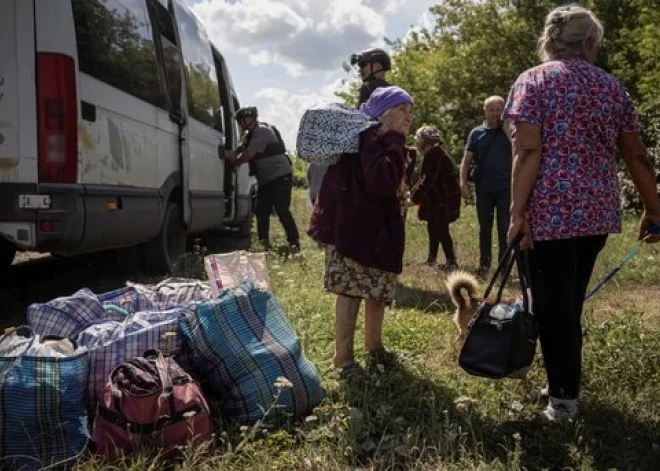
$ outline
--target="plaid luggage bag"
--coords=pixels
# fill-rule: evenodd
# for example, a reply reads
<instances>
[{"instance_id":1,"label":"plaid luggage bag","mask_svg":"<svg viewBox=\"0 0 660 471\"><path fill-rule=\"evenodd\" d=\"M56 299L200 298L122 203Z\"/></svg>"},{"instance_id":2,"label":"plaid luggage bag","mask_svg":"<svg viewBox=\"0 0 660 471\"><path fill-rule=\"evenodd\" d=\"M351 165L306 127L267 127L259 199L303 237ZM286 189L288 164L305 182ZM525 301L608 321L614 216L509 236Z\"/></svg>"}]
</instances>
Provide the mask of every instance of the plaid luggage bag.
<instances>
[{"instance_id":1,"label":"plaid luggage bag","mask_svg":"<svg viewBox=\"0 0 660 471\"><path fill-rule=\"evenodd\" d=\"M239 424L251 424L261 420L278 424L290 417L299 418L311 412L324 397L320 376L316 368L303 354L297 337L282 308L272 293L254 287L252 283L246 282L235 288L224 291L217 299L198 305L196 315L182 318L181 327L183 334L190 346L192 364L201 376L208 378L210 392L220 400L224 415ZM290 388L279 389L275 384L280 377L286 378L291 384ZM270 414L264 418L264 412L268 409ZM279 394L277 404L273 400Z\"/></svg>"},{"instance_id":2,"label":"plaid luggage bag","mask_svg":"<svg viewBox=\"0 0 660 471\"><path fill-rule=\"evenodd\" d=\"M15 470L57 469L62 468L76 459L86 447L89 437L84 399L87 378L88 356L86 351L78 352L71 355L43 356L41 352L43 338L33 334L29 327L20 327L11 333L0 337L0 469Z\"/></svg>"},{"instance_id":3,"label":"plaid luggage bag","mask_svg":"<svg viewBox=\"0 0 660 471\"><path fill-rule=\"evenodd\" d=\"M104 306L96 295L85 287L72 295L54 299L45 303L33 303L27 309L27 320L34 333L40 335L50 335L69 338L73 338L81 331L90 325L106 321L111 319L118 320L104 310Z\"/></svg>"},{"instance_id":4,"label":"plaid luggage bag","mask_svg":"<svg viewBox=\"0 0 660 471\"><path fill-rule=\"evenodd\" d=\"M90 412L95 410L99 396L105 387L110 372L122 362L141 355L147 350L156 349L168 356L174 356L184 368L188 368L187 352L180 334L179 321L182 317L194 314L194 305L189 305L162 311L144 311L133 314L122 322L116 321L108 321L104 323L92 325L80 333L76 339L79 345L87 347L89 351L89 375L86 402Z\"/></svg>"}]
</instances>

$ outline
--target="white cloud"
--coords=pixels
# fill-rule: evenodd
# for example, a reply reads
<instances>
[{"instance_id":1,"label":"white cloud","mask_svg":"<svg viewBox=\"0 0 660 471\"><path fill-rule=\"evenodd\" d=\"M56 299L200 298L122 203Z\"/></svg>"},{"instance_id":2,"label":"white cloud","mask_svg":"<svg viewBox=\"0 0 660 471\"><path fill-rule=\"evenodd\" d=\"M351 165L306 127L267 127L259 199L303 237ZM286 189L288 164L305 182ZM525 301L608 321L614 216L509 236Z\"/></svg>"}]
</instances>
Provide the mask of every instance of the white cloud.
<instances>
[{"instance_id":1,"label":"white cloud","mask_svg":"<svg viewBox=\"0 0 660 471\"><path fill-rule=\"evenodd\" d=\"M190 6L205 25L212 40L224 51L241 47L258 58L252 65L264 65L267 58L271 63L283 65L292 76L308 70L337 70L350 54L356 50L383 43L385 33L385 21L384 12L391 11L391 5L401 4L402 0L332 0L324 1L284 0L279 1L269 0L230 1L226 0L202 0ZM263 54L267 49L271 55Z\"/></svg>"},{"instance_id":2,"label":"white cloud","mask_svg":"<svg viewBox=\"0 0 660 471\"><path fill-rule=\"evenodd\" d=\"M186 0L206 28L211 39L226 57L239 92L242 105L258 105L261 119L279 128L290 152L295 150L295 142L300 119L304 111L314 103L324 100L339 101L334 92L345 87L342 79L347 77L341 66L351 53L375 46L384 47L384 37L392 39L405 38L412 27L427 26L433 17L424 13L438 0Z\"/></svg>"},{"instance_id":3,"label":"white cloud","mask_svg":"<svg viewBox=\"0 0 660 471\"><path fill-rule=\"evenodd\" d=\"M266 65L272 61L272 55L268 50L263 50L256 53L250 54L248 58L250 65L255 66Z\"/></svg>"}]
</instances>

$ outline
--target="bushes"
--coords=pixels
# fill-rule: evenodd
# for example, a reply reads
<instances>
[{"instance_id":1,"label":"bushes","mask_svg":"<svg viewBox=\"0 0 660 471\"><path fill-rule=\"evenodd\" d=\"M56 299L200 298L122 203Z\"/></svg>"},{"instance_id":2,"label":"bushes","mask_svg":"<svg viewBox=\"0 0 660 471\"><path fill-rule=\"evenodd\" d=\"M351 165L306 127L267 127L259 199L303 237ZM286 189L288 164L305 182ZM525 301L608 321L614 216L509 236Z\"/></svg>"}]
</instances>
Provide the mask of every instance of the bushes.
<instances>
[{"instance_id":1,"label":"bushes","mask_svg":"<svg viewBox=\"0 0 660 471\"><path fill-rule=\"evenodd\" d=\"M295 156L291 156L293 171L293 186L296 188L308 188L307 176L306 175L308 164Z\"/></svg>"},{"instance_id":2,"label":"bushes","mask_svg":"<svg viewBox=\"0 0 660 471\"><path fill-rule=\"evenodd\" d=\"M660 173L660 112L657 107L660 106L660 98L657 103L649 104L643 107L640 113L640 120L642 128L642 138L648 149L648 154L653 164L654 169L656 173L656 182L660 183L659 175ZM642 201L622 160L619 164L619 176L621 184L621 192L622 206L624 211L636 213L640 213L643 208Z\"/></svg>"}]
</instances>

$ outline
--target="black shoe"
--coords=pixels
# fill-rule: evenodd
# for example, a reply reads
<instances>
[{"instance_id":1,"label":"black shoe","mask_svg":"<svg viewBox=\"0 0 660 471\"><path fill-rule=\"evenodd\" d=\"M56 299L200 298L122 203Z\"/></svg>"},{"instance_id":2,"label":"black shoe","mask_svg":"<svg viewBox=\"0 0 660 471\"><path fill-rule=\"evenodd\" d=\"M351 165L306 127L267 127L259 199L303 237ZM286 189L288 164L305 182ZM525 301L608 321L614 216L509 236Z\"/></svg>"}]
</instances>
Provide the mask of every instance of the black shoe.
<instances>
[{"instance_id":1,"label":"black shoe","mask_svg":"<svg viewBox=\"0 0 660 471\"><path fill-rule=\"evenodd\" d=\"M459 267L455 259L451 259L446 262L446 263L442 265L438 265L438 269L445 272L450 272L455 271L459 269Z\"/></svg>"}]
</instances>

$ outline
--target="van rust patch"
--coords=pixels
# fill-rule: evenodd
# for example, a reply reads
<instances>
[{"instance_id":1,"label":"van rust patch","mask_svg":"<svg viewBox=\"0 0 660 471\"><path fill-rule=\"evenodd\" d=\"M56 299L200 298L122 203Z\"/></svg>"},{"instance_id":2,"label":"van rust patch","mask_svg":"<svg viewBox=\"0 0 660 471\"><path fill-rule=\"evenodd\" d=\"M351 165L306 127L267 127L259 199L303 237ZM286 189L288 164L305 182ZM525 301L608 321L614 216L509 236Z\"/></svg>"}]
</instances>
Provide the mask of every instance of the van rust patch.
<instances>
[{"instance_id":1,"label":"van rust patch","mask_svg":"<svg viewBox=\"0 0 660 471\"><path fill-rule=\"evenodd\" d=\"M0 157L0 172L5 173L9 171L12 171L14 168L18 166L19 160L17 157Z\"/></svg>"},{"instance_id":2,"label":"van rust patch","mask_svg":"<svg viewBox=\"0 0 660 471\"><path fill-rule=\"evenodd\" d=\"M82 147L85 151L91 151L95 150L96 144L95 140L85 124L79 122L78 127L78 134L80 143Z\"/></svg>"},{"instance_id":3,"label":"van rust patch","mask_svg":"<svg viewBox=\"0 0 660 471\"><path fill-rule=\"evenodd\" d=\"M115 122L113 119L108 119L108 126L110 145L110 153L117 167L123 169L125 168L124 162L125 160L125 144L124 137L119 126Z\"/></svg>"}]
</instances>

